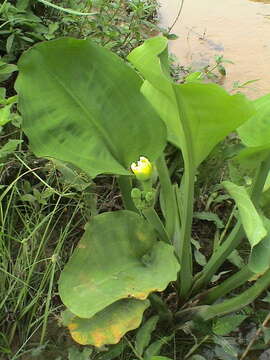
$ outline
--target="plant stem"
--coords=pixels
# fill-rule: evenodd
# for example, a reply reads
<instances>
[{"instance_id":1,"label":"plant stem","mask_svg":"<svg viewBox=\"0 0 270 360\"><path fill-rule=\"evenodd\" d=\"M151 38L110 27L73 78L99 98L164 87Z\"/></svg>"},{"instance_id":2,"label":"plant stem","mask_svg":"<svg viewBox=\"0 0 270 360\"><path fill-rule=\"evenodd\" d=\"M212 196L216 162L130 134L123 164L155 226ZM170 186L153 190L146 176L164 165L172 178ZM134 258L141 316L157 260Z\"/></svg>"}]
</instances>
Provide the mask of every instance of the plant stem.
<instances>
[{"instance_id":1,"label":"plant stem","mask_svg":"<svg viewBox=\"0 0 270 360\"><path fill-rule=\"evenodd\" d=\"M179 297L180 301L184 301L189 295L193 279L192 261L191 240L191 235L193 214L194 189L196 169L197 166L192 143L193 142L185 103L176 91L176 87L172 86L175 94L175 98L179 112L183 134L183 143L181 149L184 162L184 172L181 183L180 190L181 206L181 211L179 211L179 200L178 203L178 210L179 224L181 224L180 238L176 240L174 245L176 254L177 255L181 266L181 270L179 276L179 288L180 292Z\"/></svg>"},{"instance_id":2,"label":"plant stem","mask_svg":"<svg viewBox=\"0 0 270 360\"><path fill-rule=\"evenodd\" d=\"M201 311L200 316L206 321L211 319L217 316L221 316L238 310L246 306L252 302L266 289L267 289L270 284L270 268L257 280L255 284L241 294L234 297L221 303L207 307L206 309Z\"/></svg>"},{"instance_id":3,"label":"plant stem","mask_svg":"<svg viewBox=\"0 0 270 360\"><path fill-rule=\"evenodd\" d=\"M195 282L192 289L192 293L196 294L200 288L204 287L207 284L218 269L231 253L240 243L244 237L245 233L242 226L241 221L238 221L235 227L229 235L227 239L223 242L217 250L212 256L206 265L201 273L199 274L200 276Z\"/></svg>"},{"instance_id":4,"label":"plant stem","mask_svg":"<svg viewBox=\"0 0 270 360\"><path fill-rule=\"evenodd\" d=\"M184 2L184 0L181 0L181 3L180 8L174 21L170 27L169 27L168 32L169 34L179 19L183 8Z\"/></svg>"},{"instance_id":5,"label":"plant stem","mask_svg":"<svg viewBox=\"0 0 270 360\"><path fill-rule=\"evenodd\" d=\"M39 2L47 6L51 7L60 11L68 13L72 15L85 16L92 16L97 14L95 13L84 13L80 12L70 9L61 7L50 2L46 0L36 0Z\"/></svg>"},{"instance_id":6,"label":"plant stem","mask_svg":"<svg viewBox=\"0 0 270 360\"><path fill-rule=\"evenodd\" d=\"M251 200L256 208L259 204L260 198L268 175L270 170L270 155L268 155L268 156L265 160L261 162L260 166L257 171L253 184L251 192Z\"/></svg>"},{"instance_id":7,"label":"plant stem","mask_svg":"<svg viewBox=\"0 0 270 360\"><path fill-rule=\"evenodd\" d=\"M196 280L192 289L192 292L195 293L201 288L205 286L234 249L240 244L242 240L245 236L244 230L240 220L238 220L234 228L231 232L227 238L213 254L203 270L199 275ZM261 194L263 190L264 185L269 172L270 166L270 156L260 163L260 165L256 174L250 196L252 201L255 206L258 206Z\"/></svg>"},{"instance_id":8,"label":"plant stem","mask_svg":"<svg viewBox=\"0 0 270 360\"><path fill-rule=\"evenodd\" d=\"M161 185L161 192L164 200L165 214L164 213L165 218L166 230L170 239L172 239L174 234L175 228L176 206L175 196L168 169L166 163L164 155L162 155L156 162L156 164L159 176L159 180Z\"/></svg>"},{"instance_id":9,"label":"plant stem","mask_svg":"<svg viewBox=\"0 0 270 360\"><path fill-rule=\"evenodd\" d=\"M170 238L169 237L162 222L160 218L153 207L150 207L143 210L142 209L142 214L144 215L147 220L157 232L161 240L167 243L171 244Z\"/></svg>"},{"instance_id":10,"label":"plant stem","mask_svg":"<svg viewBox=\"0 0 270 360\"><path fill-rule=\"evenodd\" d=\"M139 213L133 202L132 197L131 199L132 182L131 178L128 176L119 176L118 178L118 182L122 197L123 202L125 209Z\"/></svg>"},{"instance_id":11,"label":"plant stem","mask_svg":"<svg viewBox=\"0 0 270 360\"><path fill-rule=\"evenodd\" d=\"M200 304L211 304L217 300L218 299L224 296L233 290L239 287L250 279L254 274L249 268L246 264L240 271L231 276L219 285L212 288L200 297Z\"/></svg>"},{"instance_id":12,"label":"plant stem","mask_svg":"<svg viewBox=\"0 0 270 360\"><path fill-rule=\"evenodd\" d=\"M223 239L225 236L228 230L231 225L232 221L234 217L234 212L236 208L236 206L234 206L227 222L224 229L221 234L219 240L219 246L222 243Z\"/></svg>"},{"instance_id":13,"label":"plant stem","mask_svg":"<svg viewBox=\"0 0 270 360\"><path fill-rule=\"evenodd\" d=\"M181 237L176 245L176 254L178 255L180 264L181 264L181 269L179 278L180 282L180 297L183 301L187 297L191 287L192 281L192 263L191 240L191 234L193 214L194 187L195 175L195 169L191 167L185 166L184 178L180 190L183 197L183 212L181 220Z\"/></svg>"},{"instance_id":14,"label":"plant stem","mask_svg":"<svg viewBox=\"0 0 270 360\"><path fill-rule=\"evenodd\" d=\"M193 353L197 350L198 350L198 348L210 338L210 335L206 335L203 339L195 344L184 357L184 360L186 360L190 358Z\"/></svg>"}]
</instances>

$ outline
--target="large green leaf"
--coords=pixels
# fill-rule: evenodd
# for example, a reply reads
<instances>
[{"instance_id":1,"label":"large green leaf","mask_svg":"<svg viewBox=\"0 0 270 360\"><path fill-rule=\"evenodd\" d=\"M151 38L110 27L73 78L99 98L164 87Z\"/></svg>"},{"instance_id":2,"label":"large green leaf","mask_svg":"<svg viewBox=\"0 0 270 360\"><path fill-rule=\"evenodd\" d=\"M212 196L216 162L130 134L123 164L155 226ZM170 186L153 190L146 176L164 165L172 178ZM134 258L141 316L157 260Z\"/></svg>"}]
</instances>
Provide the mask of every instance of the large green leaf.
<instances>
[{"instance_id":1,"label":"large green leaf","mask_svg":"<svg viewBox=\"0 0 270 360\"><path fill-rule=\"evenodd\" d=\"M249 263L249 267L253 272L258 273L263 273L268 269L270 268L270 220L264 217L263 216L263 221L264 225L267 230L267 235L264 239L260 241L260 243L253 247L250 256Z\"/></svg>"},{"instance_id":2,"label":"large green leaf","mask_svg":"<svg viewBox=\"0 0 270 360\"><path fill-rule=\"evenodd\" d=\"M246 99L244 95L238 94L231 96L220 86L213 84L201 84L197 83L179 84L173 83L168 75L167 58L167 39L163 37L156 37L148 40L141 46L131 52L128 58L142 74L146 80L142 88L142 92L157 111L166 124L168 131L168 139L174 144L182 149L184 157L188 157L188 161L193 161L195 166L198 166L207 156L217 143L247 120L254 112L253 104Z\"/></svg>"},{"instance_id":3,"label":"large green leaf","mask_svg":"<svg viewBox=\"0 0 270 360\"><path fill-rule=\"evenodd\" d=\"M20 58L19 65L19 76L16 84L16 88L19 95L19 107L23 117L23 128L30 140L30 144L33 151L37 156L50 157L72 163L86 172L90 177L102 173L111 173L127 175L130 164L142 155L147 157L152 161L158 157L164 148L166 139L166 127L155 111L140 92L142 81L135 71L117 56L106 49L94 44L89 40L78 40L70 38L64 38L56 40L37 44Z\"/></svg>"},{"instance_id":4,"label":"large green leaf","mask_svg":"<svg viewBox=\"0 0 270 360\"><path fill-rule=\"evenodd\" d=\"M251 181L253 180L260 165L263 161L266 161L270 154L268 146L262 146L258 147L246 147L240 150L239 153L230 160L230 177L233 182L239 185L247 184L246 183L247 178Z\"/></svg>"},{"instance_id":5,"label":"large green leaf","mask_svg":"<svg viewBox=\"0 0 270 360\"><path fill-rule=\"evenodd\" d=\"M232 164L237 170L242 179L246 176L253 178L260 164L261 163L269 158L270 150L270 93L258 99L253 102L256 110L255 114L241 126L237 130L242 142L246 146L232 160Z\"/></svg>"},{"instance_id":6,"label":"large green leaf","mask_svg":"<svg viewBox=\"0 0 270 360\"><path fill-rule=\"evenodd\" d=\"M254 105L257 112L245 123L238 129L238 133L243 143L248 147L259 147L266 146L270 147L270 93L254 101Z\"/></svg>"},{"instance_id":7,"label":"large green leaf","mask_svg":"<svg viewBox=\"0 0 270 360\"><path fill-rule=\"evenodd\" d=\"M66 321L64 325L68 326L71 335L74 340L80 344L85 345L93 345L97 347L100 347L107 344L114 344L118 343L125 333L138 327L141 322L143 313L150 304L148 300L125 299L118 301L107 307L89 319L85 319L70 315L69 316L63 315L70 318Z\"/></svg>"},{"instance_id":8,"label":"large green leaf","mask_svg":"<svg viewBox=\"0 0 270 360\"><path fill-rule=\"evenodd\" d=\"M164 290L169 282L176 280L179 269L179 265L172 246L156 240L156 234L144 219L135 213L128 211L116 211L95 216L87 226L85 233L61 275L59 283L60 296L65 305L76 315L83 318L89 318L116 301L125 298L145 299L151 292Z\"/></svg>"},{"instance_id":9,"label":"large green leaf","mask_svg":"<svg viewBox=\"0 0 270 360\"><path fill-rule=\"evenodd\" d=\"M259 244L262 239L267 235L267 231L264 226L263 222L254 205L253 204L245 187L236 185L228 181L224 181L223 184L224 186L235 201L238 208L242 224L246 233L248 239L252 248L258 244Z\"/></svg>"}]
</instances>

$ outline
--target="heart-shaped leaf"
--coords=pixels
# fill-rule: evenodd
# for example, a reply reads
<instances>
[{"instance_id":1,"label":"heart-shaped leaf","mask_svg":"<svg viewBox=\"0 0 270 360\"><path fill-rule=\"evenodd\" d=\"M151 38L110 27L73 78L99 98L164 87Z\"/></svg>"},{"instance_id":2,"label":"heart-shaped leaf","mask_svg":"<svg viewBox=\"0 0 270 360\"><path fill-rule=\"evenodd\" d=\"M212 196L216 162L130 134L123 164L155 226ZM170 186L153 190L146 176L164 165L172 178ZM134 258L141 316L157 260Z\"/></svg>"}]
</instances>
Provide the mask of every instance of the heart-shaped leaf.
<instances>
[{"instance_id":1,"label":"heart-shaped leaf","mask_svg":"<svg viewBox=\"0 0 270 360\"><path fill-rule=\"evenodd\" d=\"M156 233L144 219L135 213L128 211L118 211L99 215L93 218L86 228L85 233L61 275L59 283L59 290L62 301L74 314L82 318L89 318L118 300L128 298L146 299L150 292L164 290L170 281L176 280L180 266L174 254L174 250L172 246L156 240Z\"/></svg>"},{"instance_id":2,"label":"heart-shaped leaf","mask_svg":"<svg viewBox=\"0 0 270 360\"><path fill-rule=\"evenodd\" d=\"M64 38L47 42L39 43L24 54L19 61L19 76L15 86L19 96L19 107L23 117L23 129L29 138L32 150L38 156L54 158L71 163L85 171L89 175L93 177L101 173L111 173L123 175L129 175L128 169L131 163L137 160L142 155L153 161L161 154L166 142L166 129L163 122L151 106L140 92L142 81L135 71L117 56L106 49L94 44L89 40L80 40L69 38Z\"/></svg>"}]
</instances>

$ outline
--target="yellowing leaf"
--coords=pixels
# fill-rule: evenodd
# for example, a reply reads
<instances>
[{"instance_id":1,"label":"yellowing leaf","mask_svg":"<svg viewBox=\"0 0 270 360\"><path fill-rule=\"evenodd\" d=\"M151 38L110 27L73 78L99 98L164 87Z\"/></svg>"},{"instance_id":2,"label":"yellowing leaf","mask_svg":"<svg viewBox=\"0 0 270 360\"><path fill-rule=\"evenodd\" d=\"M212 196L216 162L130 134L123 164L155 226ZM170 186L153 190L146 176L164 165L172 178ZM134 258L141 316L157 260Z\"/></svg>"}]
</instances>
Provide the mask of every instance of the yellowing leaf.
<instances>
[{"instance_id":1,"label":"yellowing leaf","mask_svg":"<svg viewBox=\"0 0 270 360\"><path fill-rule=\"evenodd\" d=\"M82 345L93 345L97 347L100 347L107 344L114 344L118 343L125 333L136 328L140 325L144 311L150 304L148 300L141 301L134 299L127 299L125 300L120 300L109 306L89 319L83 319L75 316L71 317L66 324L73 339L78 343ZM66 312L70 313L68 309Z\"/></svg>"}]
</instances>

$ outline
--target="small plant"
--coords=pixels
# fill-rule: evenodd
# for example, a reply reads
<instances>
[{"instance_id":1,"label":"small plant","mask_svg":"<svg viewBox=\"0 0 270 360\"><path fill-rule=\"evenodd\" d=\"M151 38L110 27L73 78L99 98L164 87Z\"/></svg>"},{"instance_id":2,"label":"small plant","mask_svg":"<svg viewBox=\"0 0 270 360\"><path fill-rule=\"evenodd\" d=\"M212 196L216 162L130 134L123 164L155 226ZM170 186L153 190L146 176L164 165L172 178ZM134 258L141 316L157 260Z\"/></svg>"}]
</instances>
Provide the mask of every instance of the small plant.
<instances>
[{"instance_id":1,"label":"small plant","mask_svg":"<svg viewBox=\"0 0 270 360\"><path fill-rule=\"evenodd\" d=\"M22 56L19 62L19 75L16 85L19 98L19 108L23 117L23 129L29 139L32 150L38 156L57 159L79 168L93 179L100 174L112 174L117 177L123 200L125 210L102 213L92 217L85 227L85 232L59 279L59 294L67 309L63 315L63 322L69 329L74 340L83 345L89 344L98 347L119 342L126 332L139 327L144 311L151 306L165 310L170 336L181 328L209 321L239 310L256 299L270 284L269 220L260 206L266 187L270 166L269 118L270 96L266 95L252 103L243 94L229 95L221 86L190 81L184 84L175 84L169 76L168 41L165 37L154 37L128 54L129 65L106 49L88 40L62 39L38 44ZM220 238L216 239L211 254L203 268L197 272L193 269L192 231L194 190L198 167L207 157L214 147L233 131L237 131L243 145L231 162L232 180L221 183L236 205ZM247 239L250 247L249 256L240 270L215 286L210 288L211 279L240 243ZM164 151L167 140L180 150L185 169L179 182L172 183ZM171 281L176 283L177 310L172 313L155 293L163 291ZM254 284L234 297L224 300L227 294L254 278ZM138 358L148 360L140 344ZM248 175L250 179L248 183L242 180Z\"/></svg>"}]
</instances>

